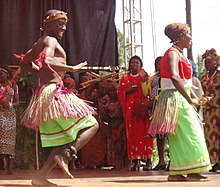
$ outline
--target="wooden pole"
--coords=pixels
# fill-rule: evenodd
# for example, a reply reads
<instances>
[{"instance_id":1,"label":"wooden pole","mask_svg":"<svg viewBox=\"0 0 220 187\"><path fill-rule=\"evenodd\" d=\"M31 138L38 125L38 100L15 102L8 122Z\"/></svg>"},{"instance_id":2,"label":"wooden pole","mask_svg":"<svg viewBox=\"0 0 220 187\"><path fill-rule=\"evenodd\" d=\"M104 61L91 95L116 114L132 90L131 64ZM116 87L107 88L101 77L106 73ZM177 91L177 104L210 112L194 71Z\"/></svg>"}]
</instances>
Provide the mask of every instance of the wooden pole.
<instances>
[{"instance_id":1,"label":"wooden pole","mask_svg":"<svg viewBox=\"0 0 220 187\"><path fill-rule=\"evenodd\" d=\"M186 23L190 26L191 30L191 36L192 34L192 29L191 14L191 0L186 0ZM191 60L193 63L193 58L192 45L187 51L187 58Z\"/></svg>"},{"instance_id":2,"label":"wooden pole","mask_svg":"<svg viewBox=\"0 0 220 187\"><path fill-rule=\"evenodd\" d=\"M36 145L35 149L36 147L36 169L39 170L39 157L38 144L38 129L36 129L36 134L35 139Z\"/></svg>"}]
</instances>

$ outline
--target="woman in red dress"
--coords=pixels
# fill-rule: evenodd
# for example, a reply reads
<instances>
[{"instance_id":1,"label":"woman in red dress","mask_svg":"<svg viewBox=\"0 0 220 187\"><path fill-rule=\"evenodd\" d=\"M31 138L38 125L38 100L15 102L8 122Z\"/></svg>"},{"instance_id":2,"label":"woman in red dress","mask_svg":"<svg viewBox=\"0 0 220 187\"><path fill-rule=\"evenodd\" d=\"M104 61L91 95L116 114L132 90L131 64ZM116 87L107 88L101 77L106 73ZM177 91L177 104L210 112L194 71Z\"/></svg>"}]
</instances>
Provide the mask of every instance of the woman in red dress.
<instances>
[{"instance_id":1,"label":"woman in red dress","mask_svg":"<svg viewBox=\"0 0 220 187\"><path fill-rule=\"evenodd\" d=\"M139 170L140 166L140 160L146 160L146 166L142 169L147 170L152 170L152 165L151 160L153 148L153 139L148 137L147 134L148 134L149 118L147 115L143 117L138 116L132 113L133 105L135 99L140 98L144 96L142 89L142 84L146 84L145 80L145 76L141 76L144 70L142 69L143 63L140 57L136 56L132 56L129 62L129 68L130 72L122 76L118 90L118 94L119 100L121 104L124 117L126 126L127 146L128 158L134 163L130 170L134 171Z\"/></svg>"}]
</instances>

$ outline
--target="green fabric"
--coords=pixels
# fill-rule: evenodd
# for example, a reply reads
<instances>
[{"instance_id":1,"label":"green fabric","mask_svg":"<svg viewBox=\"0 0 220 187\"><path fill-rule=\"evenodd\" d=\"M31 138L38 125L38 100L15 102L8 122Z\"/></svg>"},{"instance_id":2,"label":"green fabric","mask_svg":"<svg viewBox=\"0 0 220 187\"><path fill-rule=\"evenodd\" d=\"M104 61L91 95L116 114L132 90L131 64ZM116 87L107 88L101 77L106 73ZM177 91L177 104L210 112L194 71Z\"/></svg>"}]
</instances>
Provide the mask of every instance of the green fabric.
<instances>
[{"instance_id":1,"label":"green fabric","mask_svg":"<svg viewBox=\"0 0 220 187\"><path fill-rule=\"evenodd\" d=\"M169 135L170 155L171 162L170 165L170 175L174 175L183 174L181 175L192 173L197 173L205 171L211 169L209 155L206 144L202 125L200 123L196 114L196 112L192 106L185 100L179 92L178 94L178 102L179 108L178 125L176 130L176 134L172 135Z\"/></svg>"},{"instance_id":2,"label":"green fabric","mask_svg":"<svg viewBox=\"0 0 220 187\"><path fill-rule=\"evenodd\" d=\"M97 122L95 118L91 115L88 116L83 118L70 118L66 119L62 117L58 118L57 120L49 121L45 123L43 123L40 127L40 132L42 147L47 147L64 145L69 143L75 140L79 131L86 128L93 126Z\"/></svg>"}]
</instances>

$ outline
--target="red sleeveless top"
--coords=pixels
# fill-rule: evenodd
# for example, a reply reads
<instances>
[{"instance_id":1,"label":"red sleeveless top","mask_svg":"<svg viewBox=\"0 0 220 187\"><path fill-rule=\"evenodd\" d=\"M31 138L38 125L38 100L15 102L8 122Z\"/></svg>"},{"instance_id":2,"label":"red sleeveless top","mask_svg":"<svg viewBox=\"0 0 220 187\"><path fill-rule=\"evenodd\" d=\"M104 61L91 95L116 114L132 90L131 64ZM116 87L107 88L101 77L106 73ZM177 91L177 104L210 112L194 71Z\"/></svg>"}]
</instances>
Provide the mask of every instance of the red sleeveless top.
<instances>
[{"instance_id":1,"label":"red sleeveless top","mask_svg":"<svg viewBox=\"0 0 220 187\"><path fill-rule=\"evenodd\" d=\"M180 76L183 80L183 78L188 79L192 78L192 68L190 62L182 55L180 53L176 48L170 47L165 53L161 60L160 65L160 70L161 78L171 78L171 76L168 64L169 63L167 59L168 53L171 51L176 51L178 54L180 58L179 65L178 63L179 73Z\"/></svg>"}]
</instances>

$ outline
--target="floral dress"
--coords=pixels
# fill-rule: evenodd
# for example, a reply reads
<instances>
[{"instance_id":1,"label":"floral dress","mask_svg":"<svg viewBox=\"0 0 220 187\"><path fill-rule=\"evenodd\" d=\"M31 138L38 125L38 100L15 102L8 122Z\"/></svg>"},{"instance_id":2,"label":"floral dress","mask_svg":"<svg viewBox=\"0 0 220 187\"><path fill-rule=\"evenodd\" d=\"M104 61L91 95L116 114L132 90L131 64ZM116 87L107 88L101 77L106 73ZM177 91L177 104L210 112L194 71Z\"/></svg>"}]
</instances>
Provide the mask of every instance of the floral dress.
<instances>
[{"instance_id":1,"label":"floral dress","mask_svg":"<svg viewBox=\"0 0 220 187\"><path fill-rule=\"evenodd\" d=\"M207 143L208 150L210 155L211 163L214 164L219 162L219 158L220 154L219 155L220 149L220 71L217 70L213 77L209 78L208 74L204 75L201 79L202 87L203 87L205 96L207 96L212 97L212 98L211 102L207 103L204 109L205 130L206 143Z\"/></svg>"},{"instance_id":2,"label":"floral dress","mask_svg":"<svg viewBox=\"0 0 220 187\"><path fill-rule=\"evenodd\" d=\"M15 149L16 131L16 113L14 108L6 109L1 103L0 105L0 154L5 154L9 155L13 157L15 153ZM14 94L15 93L13 88L12 87L8 87L0 86L0 93L5 91L5 96L8 101L13 102ZM4 90L8 89L7 90L7 91Z\"/></svg>"}]
</instances>

